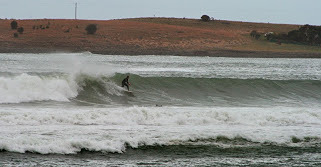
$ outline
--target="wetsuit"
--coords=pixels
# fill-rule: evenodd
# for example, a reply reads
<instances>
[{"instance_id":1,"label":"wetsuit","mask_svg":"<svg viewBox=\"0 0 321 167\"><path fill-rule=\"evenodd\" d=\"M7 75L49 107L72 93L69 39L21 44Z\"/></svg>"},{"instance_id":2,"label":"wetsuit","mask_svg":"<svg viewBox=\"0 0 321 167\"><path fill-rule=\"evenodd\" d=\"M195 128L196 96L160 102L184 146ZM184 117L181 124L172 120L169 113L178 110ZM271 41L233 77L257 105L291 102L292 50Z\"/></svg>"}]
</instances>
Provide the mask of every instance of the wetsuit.
<instances>
[{"instance_id":1,"label":"wetsuit","mask_svg":"<svg viewBox=\"0 0 321 167\"><path fill-rule=\"evenodd\" d=\"M126 79L123 79L122 83L122 87L126 86L129 92L129 87L128 83L129 85L128 78L124 78Z\"/></svg>"}]
</instances>

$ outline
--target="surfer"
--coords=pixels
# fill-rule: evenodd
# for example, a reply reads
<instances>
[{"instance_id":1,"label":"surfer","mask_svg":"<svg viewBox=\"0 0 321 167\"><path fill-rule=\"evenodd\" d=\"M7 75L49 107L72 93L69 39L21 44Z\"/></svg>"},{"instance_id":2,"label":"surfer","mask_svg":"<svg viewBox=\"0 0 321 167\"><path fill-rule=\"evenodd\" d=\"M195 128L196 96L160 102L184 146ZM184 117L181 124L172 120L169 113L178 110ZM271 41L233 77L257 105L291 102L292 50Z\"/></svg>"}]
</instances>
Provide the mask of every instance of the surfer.
<instances>
[{"instance_id":1,"label":"surfer","mask_svg":"<svg viewBox=\"0 0 321 167\"><path fill-rule=\"evenodd\" d=\"M129 76L128 76L124 79L123 79L122 83L122 87L126 86L129 92L129 86L130 84L128 80L129 80Z\"/></svg>"}]
</instances>

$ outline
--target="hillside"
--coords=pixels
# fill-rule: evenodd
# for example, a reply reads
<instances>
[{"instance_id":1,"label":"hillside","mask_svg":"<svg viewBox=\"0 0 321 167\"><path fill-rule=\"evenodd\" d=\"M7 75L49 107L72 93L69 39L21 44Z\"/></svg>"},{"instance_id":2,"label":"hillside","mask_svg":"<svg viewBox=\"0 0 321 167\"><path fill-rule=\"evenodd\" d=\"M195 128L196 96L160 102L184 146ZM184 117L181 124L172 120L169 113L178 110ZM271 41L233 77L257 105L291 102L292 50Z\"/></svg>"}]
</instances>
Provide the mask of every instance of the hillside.
<instances>
[{"instance_id":1,"label":"hillside","mask_svg":"<svg viewBox=\"0 0 321 167\"><path fill-rule=\"evenodd\" d=\"M17 31L11 29L10 24L12 20L0 20L0 52L26 52L31 53L54 52L76 52L89 51L94 53L107 54L148 55L186 55L209 56L260 57L321 57L321 47L293 44L279 44L267 41L262 38L258 40L250 37L250 31L255 30L261 33L272 32L287 32L291 30L298 29L299 25L255 23L224 21L217 20L208 22L203 22L196 19L156 18L136 18L134 19L108 20L107 21L95 20L54 20L50 19L32 20L17 20L19 26L24 27L24 33L17 38L12 35ZM88 24L97 24L98 29L96 34L92 35L87 35L85 29ZM40 26L48 28L41 29Z\"/></svg>"}]
</instances>

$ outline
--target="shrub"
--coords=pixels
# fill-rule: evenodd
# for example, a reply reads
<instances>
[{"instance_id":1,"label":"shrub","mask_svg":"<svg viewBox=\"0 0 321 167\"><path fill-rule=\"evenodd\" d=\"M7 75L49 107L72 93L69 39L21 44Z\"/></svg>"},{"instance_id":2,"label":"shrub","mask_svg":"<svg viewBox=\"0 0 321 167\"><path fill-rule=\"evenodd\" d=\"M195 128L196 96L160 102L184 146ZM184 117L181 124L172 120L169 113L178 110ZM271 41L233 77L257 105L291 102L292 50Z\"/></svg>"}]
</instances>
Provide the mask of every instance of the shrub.
<instances>
[{"instance_id":1,"label":"shrub","mask_svg":"<svg viewBox=\"0 0 321 167\"><path fill-rule=\"evenodd\" d=\"M201 20L205 22L206 22L210 21L210 17L207 15L202 15Z\"/></svg>"},{"instance_id":2,"label":"shrub","mask_svg":"<svg viewBox=\"0 0 321 167\"><path fill-rule=\"evenodd\" d=\"M23 34L24 30L24 28L22 27L20 27L16 30L21 34Z\"/></svg>"},{"instance_id":3,"label":"shrub","mask_svg":"<svg viewBox=\"0 0 321 167\"><path fill-rule=\"evenodd\" d=\"M255 30L253 30L250 34L250 36L258 40L261 36L262 35Z\"/></svg>"},{"instance_id":4,"label":"shrub","mask_svg":"<svg viewBox=\"0 0 321 167\"><path fill-rule=\"evenodd\" d=\"M87 31L87 34L95 34L95 33L97 30L97 25L95 24L91 24L87 25L87 26L85 30Z\"/></svg>"},{"instance_id":5,"label":"shrub","mask_svg":"<svg viewBox=\"0 0 321 167\"><path fill-rule=\"evenodd\" d=\"M12 21L11 24L11 29L17 29L18 25L19 24L15 21Z\"/></svg>"},{"instance_id":6,"label":"shrub","mask_svg":"<svg viewBox=\"0 0 321 167\"><path fill-rule=\"evenodd\" d=\"M65 33L69 33L71 29L69 28L64 31Z\"/></svg>"},{"instance_id":7,"label":"shrub","mask_svg":"<svg viewBox=\"0 0 321 167\"><path fill-rule=\"evenodd\" d=\"M254 29L250 34L251 37L255 37L255 36L257 33L256 29L255 31Z\"/></svg>"},{"instance_id":8,"label":"shrub","mask_svg":"<svg viewBox=\"0 0 321 167\"><path fill-rule=\"evenodd\" d=\"M13 36L16 38L18 38L18 33L14 33Z\"/></svg>"},{"instance_id":9,"label":"shrub","mask_svg":"<svg viewBox=\"0 0 321 167\"><path fill-rule=\"evenodd\" d=\"M256 34L255 36L255 40L256 38L257 40L262 36L260 34Z\"/></svg>"},{"instance_id":10,"label":"shrub","mask_svg":"<svg viewBox=\"0 0 321 167\"><path fill-rule=\"evenodd\" d=\"M277 35L277 39L280 40L288 40L288 36L287 33L280 33L278 34Z\"/></svg>"}]
</instances>

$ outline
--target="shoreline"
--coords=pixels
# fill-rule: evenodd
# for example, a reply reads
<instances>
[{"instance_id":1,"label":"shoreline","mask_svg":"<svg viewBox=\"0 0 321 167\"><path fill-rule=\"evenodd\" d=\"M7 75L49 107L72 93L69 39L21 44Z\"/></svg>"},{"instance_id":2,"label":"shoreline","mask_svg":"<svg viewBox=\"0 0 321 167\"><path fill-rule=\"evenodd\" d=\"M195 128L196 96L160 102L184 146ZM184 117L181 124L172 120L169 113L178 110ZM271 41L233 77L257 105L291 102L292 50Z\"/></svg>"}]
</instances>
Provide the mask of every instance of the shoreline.
<instances>
[{"instance_id":1,"label":"shoreline","mask_svg":"<svg viewBox=\"0 0 321 167\"><path fill-rule=\"evenodd\" d=\"M126 50L122 51L113 49L107 50L81 50L59 49L46 49L42 48L24 49L20 48L10 49L9 48L5 49L0 49L0 53L31 53L35 54L48 53L75 53L90 52L94 54L109 55L117 55L140 56L138 55L147 56L151 55L174 56L187 56L210 57L220 57L243 58L321 58L321 53L307 53L301 52L303 53L293 52L280 52L258 51L243 51L227 50L205 51L183 51L153 50L129 50L131 51Z\"/></svg>"}]
</instances>

